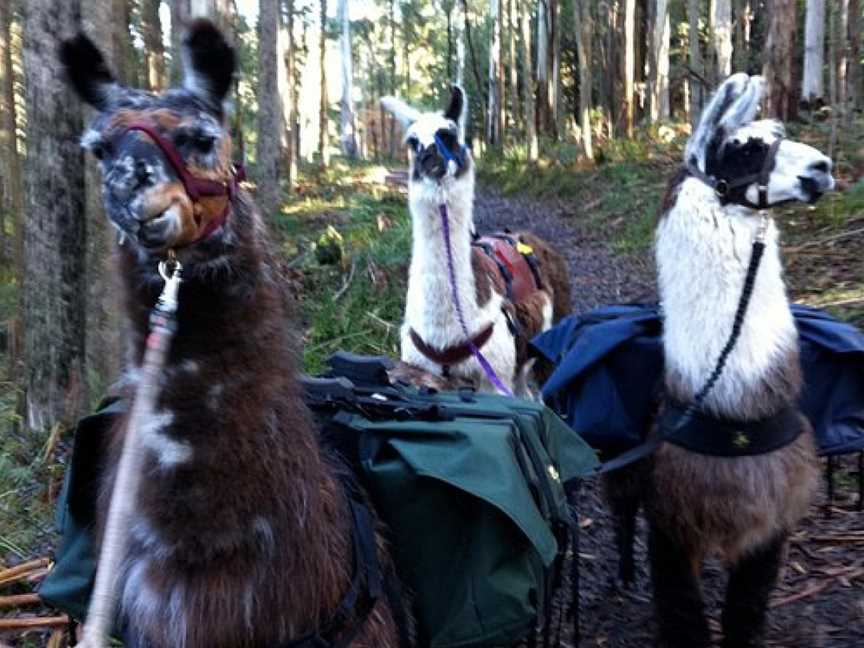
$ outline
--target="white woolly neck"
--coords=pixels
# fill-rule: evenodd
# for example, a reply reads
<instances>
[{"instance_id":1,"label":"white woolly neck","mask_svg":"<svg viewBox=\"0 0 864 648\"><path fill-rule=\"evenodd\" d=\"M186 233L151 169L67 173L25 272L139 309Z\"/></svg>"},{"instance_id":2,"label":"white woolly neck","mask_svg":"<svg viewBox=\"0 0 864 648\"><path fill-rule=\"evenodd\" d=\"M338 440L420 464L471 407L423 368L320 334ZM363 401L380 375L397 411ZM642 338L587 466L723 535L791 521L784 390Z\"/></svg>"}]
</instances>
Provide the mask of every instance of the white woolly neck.
<instances>
[{"instance_id":1,"label":"white woolly neck","mask_svg":"<svg viewBox=\"0 0 864 648\"><path fill-rule=\"evenodd\" d=\"M755 211L737 206L722 206L712 190L694 178L688 178L681 184L675 203L658 224L655 240L659 289L664 315L664 347L667 386L677 397L689 399L706 383L731 332L760 219ZM783 280L776 224L770 219L764 240L765 248L739 338L717 383L705 402L708 407L731 418L737 415L747 392L772 379L797 351L797 335Z\"/></svg>"},{"instance_id":2,"label":"white woolly neck","mask_svg":"<svg viewBox=\"0 0 864 648\"><path fill-rule=\"evenodd\" d=\"M477 316L476 285L471 260L471 243L474 230L473 215L474 181L473 169L469 169L460 179L448 178L443 191L423 180L417 181L412 180L409 186L409 201L412 220L412 255L409 275L408 300L414 302L422 300L436 305L434 311L440 313L441 323L453 320L454 316L440 209L442 198L446 201L455 276L462 306L467 320L471 321ZM408 314L424 311L429 312L429 307L412 309L409 303Z\"/></svg>"}]
</instances>

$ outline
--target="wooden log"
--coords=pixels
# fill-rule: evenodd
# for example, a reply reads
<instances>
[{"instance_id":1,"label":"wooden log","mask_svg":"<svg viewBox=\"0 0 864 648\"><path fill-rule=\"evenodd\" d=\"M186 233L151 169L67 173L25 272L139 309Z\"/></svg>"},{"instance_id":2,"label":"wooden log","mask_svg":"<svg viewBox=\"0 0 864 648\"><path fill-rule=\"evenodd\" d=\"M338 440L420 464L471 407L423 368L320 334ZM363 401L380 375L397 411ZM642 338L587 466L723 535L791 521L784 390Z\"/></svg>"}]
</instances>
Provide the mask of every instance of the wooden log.
<instances>
[{"instance_id":1,"label":"wooden log","mask_svg":"<svg viewBox=\"0 0 864 648\"><path fill-rule=\"evenodd\" d=\"M53 617L35 617L13 618L4 618L0 619L0 631L14 631L29 630L43 628L55 628L66 627L71 622L67 614Z\"/></svg>"},{"instance_id":2,"label":"wooden log","mask_svg":"<svg viewBox=\"0 0 864 648\"><path fill-rule=\"evenodd\" d=\"M29 576L33 573L41 570L45 570L50 566L51 562L49 558L42 558L29 561L8 569L0 571L0 586L8 585L19 581Z\"/></svg>"},{"instance_id":3,"label":"wooden log","mask_svg":"<svg viewBox=\"0 0 864 648\"><path fill-rule=\"evenodd\" d=\"M42 603L41 597L37 594L21 594L23 595L0 596L0 609L21 607L31 605L37 605Z\"/></svg>"}]
</instances>

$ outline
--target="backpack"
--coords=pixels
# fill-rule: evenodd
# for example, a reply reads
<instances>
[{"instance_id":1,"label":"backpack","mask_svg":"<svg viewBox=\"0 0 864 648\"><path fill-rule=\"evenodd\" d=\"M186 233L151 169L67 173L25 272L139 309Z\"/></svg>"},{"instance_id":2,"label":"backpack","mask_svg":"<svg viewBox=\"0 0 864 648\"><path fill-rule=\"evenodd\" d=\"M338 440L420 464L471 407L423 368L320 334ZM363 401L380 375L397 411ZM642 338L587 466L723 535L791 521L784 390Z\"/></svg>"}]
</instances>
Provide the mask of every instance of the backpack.
<instances>
[{"instance_id":1,"label":"backpack","mask_svg":"<svg viewBox=\"0 0 864 648\"><path fill-rule=\"evenodd\" d=\"M340 353L329 359L330 371L324 376L301 379L306 401L319 423L324 444L340 455L370 496L376 512L386 524L398 576L411 593L418 645L433 648L473 648L510 644L533 635L545 623L548 644L553 595L560 588L570 537L576 529L565 492L598 463L592 450L550 410L537 403L471 391L435 392L389 382L387 360ZM40 591L45 600L79 616L85 608L95 565L88 525L70 515L84 487L69 474L61 503L66 525L57 564ZM113 417L101 413L80 422L78 436L104 433ZM81 468L76 456L70 468Z\"/></svg>"}]
</instances>

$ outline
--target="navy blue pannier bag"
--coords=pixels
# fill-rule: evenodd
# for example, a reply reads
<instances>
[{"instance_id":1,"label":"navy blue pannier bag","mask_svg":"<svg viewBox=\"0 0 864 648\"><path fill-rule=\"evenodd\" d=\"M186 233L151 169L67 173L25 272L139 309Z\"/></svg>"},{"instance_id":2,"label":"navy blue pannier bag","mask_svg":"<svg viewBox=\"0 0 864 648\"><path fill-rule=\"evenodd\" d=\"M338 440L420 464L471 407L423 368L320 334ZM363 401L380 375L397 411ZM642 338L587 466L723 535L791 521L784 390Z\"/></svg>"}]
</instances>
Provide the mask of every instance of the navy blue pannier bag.
<instances>
[{"instance_id":1,"label":"navy blue pannier bag","mask_svg":"<svg viewBox=\"0 0 864 648\"><path fill-rule=\"evenodd\" d=\"M543 387L543 396L578 434L608 459L639 445L645 440L662 385L663 375L662 316L658 305L630 304L601 307L582 316L569 316L531 342L536 351L555 365L555 370ZM800 338L800 354L805 384L799 405L813 426L820 454L830 456L864 450L864 333L850 324L838 320L822 310L794 304L792 310Z\"/></svg>"}]
</instances>

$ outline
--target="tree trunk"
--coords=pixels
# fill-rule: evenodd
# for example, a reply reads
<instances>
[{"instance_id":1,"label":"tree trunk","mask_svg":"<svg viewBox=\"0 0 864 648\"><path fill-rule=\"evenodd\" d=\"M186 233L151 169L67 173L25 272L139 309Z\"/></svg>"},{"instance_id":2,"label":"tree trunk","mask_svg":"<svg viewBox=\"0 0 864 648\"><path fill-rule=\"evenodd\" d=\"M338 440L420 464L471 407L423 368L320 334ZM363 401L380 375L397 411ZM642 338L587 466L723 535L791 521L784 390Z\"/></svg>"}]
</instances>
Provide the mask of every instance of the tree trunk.
<instances>
[{"instance_id":1,"label":"tree trunk","mask_svg":"<svg viewBox=\"0 0 864 648\"><path fill-rule=\"evenodd\" d=\"M549 106L549 49L550 32L547 0L537 0L537 59L536 70L537 90L536 113L537 131L547 133L550 115Z\"/></svg>"},{"instance_id":2,"label":"tree trunk","mask_svg":"<svg viewBox=\"0 0 864 648\"><path fill-rule=\"evenodd\" d=\"M690 80L690 121L694 128L703 109L705 89L702 81L704 74L699 36L700 0L688 0L688 17L689 65L692 72L688 76Z\"/></svg>"},{"instance_id":3,"label":"tree trunk","mask_svg":"<svg viewBox=\"0 0 864 648\"><path fill-rule=\"evenodd\" d=\"M714 56L716 63L715 77L718 82L730 75L732 70L732 31L731 0L714 0L713 35Z\"/></svg>"},{"instance_id":4,"label":"tree trunk","mask_svg":"<svg viewBox=\"0 0 864 648\"><path fill-rule=\"evenodd\" d=\"M163 39L161 22L159 14L160 0L141 0L140 7L146 66L146 87L152 91L158 91L164 88L166 84Z\"/></svg>"},{"instance_id":5,"label":"tree trunk","mask_svg":"<svg viewBox=\"0 0 864 648\"><path fill-rule=\"evenodd\" d=\"M172 85L179 85L182 80L183 75L182 70L181 47L183 32L192 14L191 11L190 0L170 0L171 10L171 51L172 55L171 62L171 81Z\"/></svg>"},{"instance_id":6,"label":"tree trunk","mask_svg":"<svg viewBox=\"0 0 864 648\"><path fill-rule=\"evenodd\" d=\"M574 0L574 13L576 21L576 28L575 33L579 63L579 103L580 123L583 148L586 158L593 159L592 133L590 114L593 102L592 95L591 63L593 25L591 13L590 0Z\"/></svg>"},{"instance_id":7,"label":"tree trunk","mask_svg":"<svg viewBox=\"0 0 864 648\"><path fill-rule=\"evenodd\" d=\"M669 95L669 73L670 21L667 0L653 0L652 42L650 62L650 98L649 115L652 123L669 118L670 114Z\"/></svg>"},{"instance_id":8,"label":"tree trunk","mask_svg":"<svg viewBox=\"0 0 864 648\"><path fill-rule=\"evenodd\" d=\"M520 104L518 92L518 63L516 51L516 41L518 28L516 0L508 0L508 34L509 64L509 85L510 107L510 127L515 127L519 120Z\"/></svg>"},{"instance_id":9,"label":"tree trunk","mask_svg":"<svg viewBox=\"0 0 864 648\"><path fill-rule=\"evenodd\" d=\"M15 102L15 75L12 51L12 8L8 2L2 2L0 6L0 159L3 169L0 175L1 194L0 210L3 214L2 222L2 256L4 261L12 251L6 235L5 214L11 215L15 222L16 238L21 239L18 229L21 225L23 206L23 191L21 173L21 163L17 143L17 110ZM23 259L18 258L15 266L20 270Z\"/></svg>"},{"instance_id":10,"label":"tree trunk","mask_svg":"<svg viewBox=\"0 0 864 648\"><path fill-rule=\"evenodd\" d=\"M811 107L818 107L818 103L824 100L824 88L823 79L825 35L825 0L807 0L805 32L804 67L802 90L802 102Z\"/></svg>"},{"instance_id":11,"label":"tree trunk","mask_svg":"<svg viewBox=\"0 0 864 648\"><path fill-rule=\"evenodd\" d=\"M498 71L500 59L500 29L499 0L490 0L489 10L492 29L492 40L489 58L488 79L488 100L486 122L486 142L491 146L497 146L500 142L499 110L500 96L498 81Z\"/></svg>"},{"instance_id":12,"label":"tree trunk","mask_svg":"<svg viewBox=\"0 0 864 648\"><path fill-rule=\"evenodd\" d=\"M104 212L102 192L102 174L96 161L90 156L85 156L85 213L81 215L86 217L86 254L87 296L85 344L88 382L91 393L101 393L120 372L123 361L123 349L120 293L112 257L116 235ZM130 41L127 7L122 3L107 3L100 0L81 0L82 26L85 32L97 42L104 41L107 46L102 48L109 67L120 71L128 60ZM96 112L84 106L85 120L93 116Z\"/></svg>"},{"instance_id":13,"label":"tree trunk","mask_svg":"<svg viewBox=\"0 0 864 648\"><path fill-rule=\"evenodd\" d=\"M550 133L557 141L560 131L560 102L561 88L560 79L561 57L561 29L560 24L561 16L559 0L547 0L549 4L550 31L552 50L549 84L549 108L551 117L550 124Z\"/></svg>"},{"instance_id":14,"label":"tree trunk","mask_svg":"<svg viewBox=\"0 0 864 648\"><path fill-rule=\"evenodd\" d=\"M342 93L340 103L340 115L341 145L343 154L350 159L357 159L357 145L355 127L355 120L352 95L353 91L353 66L349 16L348 9L348 0L339 0L338 11L341 28L340 48L341 54Z\"/></svg>"},{"instance_id":15,"label":"tree trunk","mask_svg":"<svg viewBox=\"0 0 864 648\"><path fill-rule=\"evenodd\" d=\"M793 82L793 63L795 50L796 16L796 0L772 0L765 50L763 73L767 88L764 107L765 115L787 121L795 117L795 96Z\"/></svg>"},{"instance_id":16,"label":"tree trunk","mask_svg":"<svg viewBox=\"0 0 864 648\"><path fill-rule=\"evenodd\" d=\"M530 6L527 0L523 4L521 15L521 23L523 54L522 59L522 72L524 88L524 115L526 127L526 147L529 161L536 161L539 156L539 149L536 126L535 105L535 98L536 86L532 73L533 69L531 57L532 51Z\"/></svg>"},{"instance_id":17,"label":"tree trunk","mask_svg":"<svg viewBox=\"0 0 864 648\"><path fill-rule=\"evenodd\" d=\"M278 33L280 21L278 0L259 0L258 33L259 44L258 51L258 85L256 91L258 101L256 181L258 186L257 201L263 215L269 220L277 215L281 199L279 182L281 154L280 147L284 125L279 87L279 48Z\"/></svg>"},{"instance_id":18,"label":"tree trunk","mask_svg":"<svg viewBox=\"0 0 864 648\"><path fill-rule=\"evenodd\" d=\"M298 176L299 142L299 124L298 117L299 87L296 62L296 46L294 30L295 6L295 0L287 0L286 12L287 30L287 41L285 49L285 68L288 99L288 131L287 135L288 143L286 154L287 159L285 166L287 173L287 179L289 187L293 192L296 187Z\"/></svg>"},{"instance_id":19,"label":"tree trunk","mask_svg":"<svg viewBox=\"0 0 864 648\"><path fill-rule=\"evenodd\" d=\"M847 68L849 59L848 36L848 28L849 0L837 0L835 9L836 13L836 33L837 71L836 75L837 91L837 107L842 115L846 115L848 98L847 77Z\"/></svg>"},{"instance_id":20,"label":"tree trunk","mask_svg":"<svg viewBox=\"0 0 864 648\"><path fill-rule=\"evenodd\" d=\"M327 0L320 0L320 23L319 46L320 89L319 108L319 132L318 151L320 164L326 168L329 164L328 133L328 117L327 113L329 105L327 90L326 65L326 32L327 10Z\"/></svg>"},{"instance_id":21,"label":"tree trunk","mask_svg":"<svg viewBox=\"0 0 864 648\"><path fill-rule=\"evenodd\" d=\"M58 82L63 76L55 45L59 36L80 29L81 6L78 1L30 0L24 5L24 65L26 80L27 129L25 251L25 270L22 284L26 372L23 418L30 429L45 432L57 426L71 425L82 414L87 398L85 362L85 309L87 289L85 281L85 196L83 152L78 143L82 128L81 102L66 85Z\"/></svg>"},{"instance_id":22,"label":"tree trunk","mask_svg":"<svg viewBox=\"0 0 864 648\"><path fill-rule=\"evenodd\" d=\"M397 80L396 55L397 50L396 43L396 29L395 6L395 0L390 0L389 7L390 39L389 58L390 83L389 94L396 95ZM396 155L395 118L392 116L386 116L382 119L389 119L389 131L388 144L389 156L392 160ZM467 20L467 9L466 11L466 22ZM382 115L386 114L382 110Z\"/></svg>"},{"instance_id":23,"label":"tree trunk","mask_svg":"<svg viewBox=\"0 0 864 648\"><path fill-rule=\"evenodd\" d=\"M443 7L445 12L446 20L447 56L446 54L446 75L448 82L453 79L452 70L453 48L453 16L454 4L448 0L445 0Z\"/></svg>"},{"instance_id":24,"label":"tree trunk","mask_svg":"<svg viewBox=\"0 0 864 648\"><path fill-rule=\"evenodd\" d=\"M627 137L632 139L634 135L635 111L635 32L636 0L625 0L624 34L625 46L624 66L625 84L626 126Z\"/></svg>"},{"instance_id":25,"label":"tree trunk","mask_svg":"<svg viewBox=\"0 0 864 648\"><path fill-rule=\"evenodd\" d=\"M498 131L497 140L499 146L504 147L504 131L506 123L506 106L507 102L506 97L505 72L504 59L504 42L506 18L505 15L505 4L506 0L494 0L498 5L498 25L497 36L499 45L498 50L498 58L496 71L498 95L497 100L498 111L496 127Z\"/></svg>"},{"instance_id":26,"label":"tree trunk","mask_svg":"<svg viewBox=\"0 0 864 648\"><path fill-rule=\"evenodd\" d=\"M847 77L848 97L850 108L847 115L851 119L853 109L861 108L861 14L861 10L859 0L848 0L848 31L849 61L847 69Z\"/></svg>"}]
</instances>

